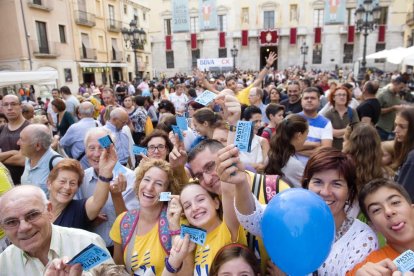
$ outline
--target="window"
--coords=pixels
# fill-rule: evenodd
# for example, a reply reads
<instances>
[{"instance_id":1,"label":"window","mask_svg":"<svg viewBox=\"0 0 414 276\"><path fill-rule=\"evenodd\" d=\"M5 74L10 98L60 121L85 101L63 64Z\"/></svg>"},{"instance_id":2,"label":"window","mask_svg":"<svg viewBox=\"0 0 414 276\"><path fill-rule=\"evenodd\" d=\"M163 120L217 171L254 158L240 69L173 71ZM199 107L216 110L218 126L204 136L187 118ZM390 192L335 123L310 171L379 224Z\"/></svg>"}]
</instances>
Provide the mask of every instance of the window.
<instances>
[{"instance_id":1,"label":"window","mask_svg":"<svg viewBox=\"0 0 414 276\"><path fill-rule=\"evenodd\" d=\"M89 39L89 35L84 33L81 33L82 51L82 58L87 59L91 58L92 56L92 50L90 46Z\"/></svg>"},{"instance_id":2,"label":"window","mask_svg":"<svg viewBox=\"0 0 414 276\"><path fill-rule=\"evenodd\" d=\"M169 68L174 68L174 52L172 51L167 51L166 54L166 64L167 62L166 67Z\"/></svg>"},{"instance_id":3,"label":"window","mask_svg":"<svg viewBox=\"0 0 414 276\"><path fill-rule=\"evenodd\" d=\"M198 49L194 50L192 50L192 68L196 68L197 66L197 59L201 58L200 57L200 50Z\"/></svg>"},{"instance_id":4,"label":"window","mask_svg":"<svg viewBox=\"0 0 414 276\"><path fill-rule=\"evenodd\" d=\"M190 32L193 33L197 33L199 29L198 26L198 17L190 17Z\"/></svg>"},{"instance_id":5,"label":"window","mask_svg":"<svg viewBox=\"0 0 414 276\"><path fill-rule=\"evenodd\" d=\"M58 25L59 30L60 42L62 43L66 43L65 27L64 25Z\"/></svg>"},{"instance_id":6,"label":"window","mask_svg":"<svg viewBox=\"0 0 414 276\"><path fill-rule=\"evenodd\" d=\"M316 45L314 45L314 47L312 55L312 63L315 64L321 64L322 62L322 45L320 44Z\"/></svg>"},{"instance_id":7,"label":"window","mask_svg":"<svg viewBox=\"0 0 414 276\"><path fill-rule=\"evenodd\" d=\"M119 61L121 60L121 56L120 56L121 54L119 50L118 51L117 39L115 38L111 38L112 46L112 60L115 61Z\"/></svg>"},{"instance_id":8,"label":"window","mask_svg":"<svg viewBox=\"0 0 414 276\"><path fill-rule=\"evenodd\" d=\"M165 19L164 22L164 29L165 35L171 35L171 19Z\"/></svg>"},{"instance_id":9,"label":"window","mask_svg":"<svg viewBox=\"0 0 414 276\"><path fill-rule=\"evenodd\" d=\"M128 9L127 10L127 5L124 4L123 6L124 14L127 15Z\"/></svg>"},{"instance_id":10,"label":"window","mask_svg":"<svg viewBox=\"0 0 414 276\"><path fill-rule=\"evenodd\" d=\"M355 25L355 8L347 8L347 21L346 21L348 26Z\"/></svg>"},{"instance_id":11,"label":"window","mask_svg":"<svg viewBox=\"0 0 414 276\"><path fill-rule=\"evenodd\" d=\"M146 12L144 10L143 15L143 21L146 21Z\"/></svg>"},{"instance_id":12,"label":"window","mask_svg":"<svg viewBox=\"0 0 414 276\"><path fill-rule=\"evenodd\" d=\"M319 27L323 26L323 24L324 10L322 9L315 9L314 12L314 17L313 15L314 19L314 27Z\"/></svg>"},{"instance_id":13,"label":"window","mask_svg":"<svg viewBox=\"0 0 414 276\"><path fill-rule=\"evenodd\" d=\"M294 4L290 5L290 21L298 21L298 6L297 4Z\"/></svg>"},{"instance_id":14,"label":"window","mask_svg":"<svg viewBox=\"0 0 414 276\"><path fill-rule=\"evenodd\" d=\"M134 20L136 20L138 26L138 11L135 7L133 11L134 13Z\"/></svg>"},{"instance_id":15,"label":"window","mask_svg":"<svg viewBox=\"0 0 414 276\"><path fill-rule=\"evenodd\" d=\"M240 23L245 24L249 24L249 9L248 7L244 7L243 9L242 7L242 17L241 21L243 21Z\"/></svg>"},{"instance_id":16,"label":"window","mask_svg":"<svg viewBox=\"0 0 414 276\"><path fill-rule=\"evenodd\" d=\"M273 29L275 25L274 20L274 11L264 11L264 29Z\"/></svg>"},{"instance_id":17,"label":"window","mask_svg":"<svg viewBox=\"0 0 414 276\"><path fill-rule=\"evenodd\" d=\"M115 13L114 6L112 5L108 5L109 17L109 23L112 28L116 27L115 26Z\"/></svg>"},{"instance_id":18,"label":"window","mask_svg":"<svg viewBox=\"0 0 414 276\"><path fill-rule=\"evenodd\" d=\"M353 54L354 46L353 44L349 44L345 43L344 46L344 50L343 63L353 63Z\"/></svg>"},{"instance_id":19,"label":"window","mask_svg":"<svg viewBox=\"0 0 414 276\"><path fill-rule=\"evenodd\" d=\"M33 4L42 5L42 1L40 0L33 0Z\"/></svg>"},{"instance_id":20,"label":"window","mask_svg":"<svg viewBox=\"0 0 414 276\"><path fill-rule=\"evenodd\" d=\"M376 44L376 48L375 52L376 52L380 51L385 50L386 46L386 44L384 43L378 43ZM385 63L386 61L386 59L375 59L374 62L377 63Z\"/></svg>"},{"instance_id":21,"label":"window","mask_svg":"<svg viewBox=\"0 0 414 276\"><path fill-rule=\"evenodd\" d=\"M219 31L221 32L225 32L227 28L227 16L225 15L218 15Z\"/></svg>"},{"instance_id":22,"label":"window","mask_svg":"<svg viewBox=\"0 0 414 276\"><path fill-rule=\"evenodd\" d=\"M47 39L46 23L44 22L36 21L36 25L37 35L38 41L39 53L49 54L48 37Z\"/></svg>"},{"instance_id":23,"label":"window","mask_svg":"<svg viewBox=\"0 0 414 276\"><path fill-rule=\"evenodd\" d=\"M381 9L380 17L378 23L380 25L387 25L388 15L388 7L380 7Z\"/></svg>"},{"instance_id":24,"label":"window","mask_svg":"<svg viewBox=\"0 0 414 276\"><path fill-rule=\"evenodd\" d=\"M218 57L221 58L227 58L227 48L219 48Z\"/></svg>"}]
</instances>

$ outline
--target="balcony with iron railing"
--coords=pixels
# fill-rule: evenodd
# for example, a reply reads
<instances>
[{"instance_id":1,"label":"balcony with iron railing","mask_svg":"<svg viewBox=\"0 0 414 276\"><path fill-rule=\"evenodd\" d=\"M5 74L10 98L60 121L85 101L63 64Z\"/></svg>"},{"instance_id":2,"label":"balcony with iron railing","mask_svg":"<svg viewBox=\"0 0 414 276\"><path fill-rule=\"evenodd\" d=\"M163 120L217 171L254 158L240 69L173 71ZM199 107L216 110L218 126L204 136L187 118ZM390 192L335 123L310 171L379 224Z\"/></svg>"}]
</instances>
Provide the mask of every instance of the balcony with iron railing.
<instances>
[{"instance_id":1,"label":"balcony with iron railing","mask_svg":"<svg viewBox=\"0 0 414 276\"><path fill-rule=\"evenodd\" d=\"M407 25L411 27L412 26L414 26L414 14L413 12L409 12L408 14L407 12L406 23Z\"/></svg>"},{"instance_id":2,"label":"balcony with iron railing","mask_svg":"<svg viewBox=\"0 0 414 276\"><path fill-rule=\"evenodd\" d=\"M53 0L25 0L27 1L27 5L31 8L47 11L51 11L53 8Z\"/></svg>"},{"instance_id":3,"label":"balcony with iron railing","mask_svg":"<svg viewBox=\"0 0 414 276\"><path fill-rule=\"evenodd\" d=\"M42 41L36 40L31 40L32 51L34 56L38 58L55 58L59 56L60 54L59 47L59 42Z\"/></svg>"},{"instance_id":4,"label":"balcony with iron railing","mask_svg":"<svg viewBox=\"0 0 414 276\"><path fill-rule=\"evenodd\" d=\"M107 19L107 30L113 32L120 32L122 27L122 22L111 18Z\"/></svg>"},{"instance_id":5,"label":"balcony with iron railing","mask_svg":"<svg viewBox=\"0 0 414 276\"><path fill-rule=\"evenodd\" d=\"M95 48L80 47L80 59L83 60L89 61L93 61L97 60L97 53Z\"/></svg>"},{"instance_id":6,"label":"balcony with iron railing","mask_svg":"<svg viewBox=\"0 0 414 276\"><path fill-rule=\"evenodd\" d=\"M76 24L85 26L94 27L96 24L96 16L93 14L85 11L78 10L74 12L75 14L75 20Z\"/></svg>"},{"instance_id":7,"label":"balcony with iron railing","mask_svg":"<svg viewBox=\"0 0 414 276\"><path fill-rule=\"evenodd\" d=\"M122 51L118 51L112 50L112 54L111 59L112 62L123 62L123 53Z\"/></svg>"}]
</instances>

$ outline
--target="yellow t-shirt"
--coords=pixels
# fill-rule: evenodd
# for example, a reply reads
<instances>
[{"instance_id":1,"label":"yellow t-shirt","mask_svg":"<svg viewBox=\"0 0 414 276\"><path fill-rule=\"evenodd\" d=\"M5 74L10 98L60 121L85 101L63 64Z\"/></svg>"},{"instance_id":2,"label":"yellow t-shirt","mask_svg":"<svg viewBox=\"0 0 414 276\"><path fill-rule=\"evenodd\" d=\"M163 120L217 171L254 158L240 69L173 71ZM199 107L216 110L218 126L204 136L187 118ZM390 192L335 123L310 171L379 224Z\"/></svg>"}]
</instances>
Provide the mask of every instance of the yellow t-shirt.
<instances>
[{"instance_id":1,"label":"yellow t-shirt","mask_svg":"<svg viewBox=\"0 0 414 276\"><path fill-rule=\"evenodd\" d=\"M159 235L159 225L157 222L156 225L146 234L142 236L137 236L135 240L135 244L131 256L131 266L133 271L135 275L146 276L155 275L157 276L162 274L164 267L164 260L167 255L166 254L160 242ZM113 241L119 244L122 244L122 241L120 231L120 222L124 216L125 212L118 216L114 223L110 232L110 236ZM126 264L126 251L124 251L124 261Z\"/></svg>"},{"instance_id":2,"label":"yellow t-shirt","mask_svg":"<svg viewBox=\"0 0 414 276\"><path fill-rule=\"evenodd\" d=\"M238 234L236 241L232 241L230 231L227 226L224 220L219 226L209 233L207 233L205 244L203 246L197 245L195 252L195 258L194 275L201 276L208 276L210 268L215 256L220 249L224 246L233 242L241 243L242 244L247 245L246 236L246 232L240 225L239 229Z\"/></svg>"},{"instance_id":3,"label":"yellow t-shirt","mask_svg":"<svg viewBox=\"0 0 414 276\"><path fill-rule=\"evenodd\" d=\"M253 84L250 85L244 89L243 89L237 93L236 97L241 104L243 104L250 105L249 98L249 93L251 88L253 88Z\"/></svg>"},{"instance_id":4,"label":"yellow t-shirt","mask_svg":"<svg viewBox=\"0 0 414 276\"><path fill-rule=\"evenodd\" d=\"M10 178L8 176L8 172L7 168L2 165L0 167L0 196L12 188L12 186ZM4 232L0 227L0 239L4 238L5 234Z\"/></svg>"}]
</instances>

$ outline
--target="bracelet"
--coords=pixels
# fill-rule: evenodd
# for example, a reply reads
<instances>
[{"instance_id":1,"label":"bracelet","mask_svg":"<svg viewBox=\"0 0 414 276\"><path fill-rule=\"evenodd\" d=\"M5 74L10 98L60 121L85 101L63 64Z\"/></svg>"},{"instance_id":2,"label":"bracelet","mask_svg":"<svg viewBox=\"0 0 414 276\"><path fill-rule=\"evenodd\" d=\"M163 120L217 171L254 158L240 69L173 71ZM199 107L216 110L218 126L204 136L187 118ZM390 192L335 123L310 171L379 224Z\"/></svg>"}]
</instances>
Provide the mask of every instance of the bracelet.
<instances>
[{"instance_id":1,"label":"bracelet","mask_svg":"<svg viewBox=\"0 0 414 276\"><path fill-rule=\"evenodd\" d=\"M170 237L171 236L178 235L182 232L181 231L180 229L176 230L169 230Z\"/></svg>"},{"instance_id":2,"label":"bracelet","mask_svg":"<svg viewBox=\"0 0 414 276\"><path fill-rule=\"evenodd\" d=\"M109 183L113 180L113 176L109 178L104 177L100 175L99 174L98 179L103 182Z\"/></svg>"},{"instance_id":3,"label":"bracelet","mask_svg":"<svg viewBox=\"0 0 414 276\"><path fill-rule=\"evenodd\" d=\"M181 269L183 265L183 263L181 263L181 265L176 269L172 267L168 260L169 259L168 255L165 259L165 268L166 268L168 272L173 273L178 273Z\"/></svg>"},{"instance_id":4,"label":"bracelet","mask_svg":"<svg viewBox=\"0 0 414 276\"><path fill-rule=\"evenodd\" d=\"M230 124L226 122L226 128L231 132L235 132L237 128L236 126L232 125L230 125Z\"/></svg>"},{"instance_id":5,"label":"bracelet","mask_svg":"<svg viewBox=\"0 0 414 276\"><path fill-rule=\"evenodd\" d=\"M267 66L266 64L265 68L268 70L270 70L271 66Z\"/></svg>"}]
</instances>

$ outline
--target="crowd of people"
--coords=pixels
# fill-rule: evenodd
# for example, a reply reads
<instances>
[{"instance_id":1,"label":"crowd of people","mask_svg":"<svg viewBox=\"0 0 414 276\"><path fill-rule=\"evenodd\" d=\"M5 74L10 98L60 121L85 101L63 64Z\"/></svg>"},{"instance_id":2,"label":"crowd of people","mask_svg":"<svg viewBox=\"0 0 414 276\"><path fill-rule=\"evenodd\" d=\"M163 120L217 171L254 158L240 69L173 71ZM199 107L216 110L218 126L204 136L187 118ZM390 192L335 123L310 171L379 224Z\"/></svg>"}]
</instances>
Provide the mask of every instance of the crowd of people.
<instances>
[{"instance_id":1,"label":"crowd of people","mask_svg":"<svg viewBox=\"0 0 414 276\"><path fill-rule=\"evenodd\" d=\"M381 86L373 73L359 83L342 72L339 80L329 73L294 69L275 72L271 68L278 57L271 52L262 71L213 76L196 70L192 76L178 75L168 79L144 79L140 84L120 82L112 87L84 85L75 94L66 86L51 91L52 99L39 103L38 110L22 95L6 95L1 99L0 122L0 275L269 275L285 275L267 253L263 243L261 221L268 202L280 192L293 188L305 188L319 195L329 207L333 216L336 232L330 255L312 275L396 275L398 267L391 261L408 249L414 250L414 109L406 100L408 75L394 73L389 84ZM66 262L92 242L110 254L112 258L88 271ZM234 145L237 121L249 121L252 127L250 152L242 152ZM188 235L180 236L182 224L206 231L204 244L194 244ZM196 100L206 89L217 95L211 103L204 105ZM182 138L173 129L183 117L186 123ZM101 139L109 135L113 142L108 148L103 145ZM168 201L159 200L165 191L171 194Z\"/></svg>"}]
</instances>

